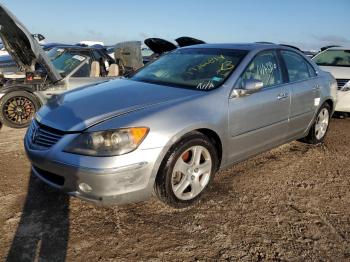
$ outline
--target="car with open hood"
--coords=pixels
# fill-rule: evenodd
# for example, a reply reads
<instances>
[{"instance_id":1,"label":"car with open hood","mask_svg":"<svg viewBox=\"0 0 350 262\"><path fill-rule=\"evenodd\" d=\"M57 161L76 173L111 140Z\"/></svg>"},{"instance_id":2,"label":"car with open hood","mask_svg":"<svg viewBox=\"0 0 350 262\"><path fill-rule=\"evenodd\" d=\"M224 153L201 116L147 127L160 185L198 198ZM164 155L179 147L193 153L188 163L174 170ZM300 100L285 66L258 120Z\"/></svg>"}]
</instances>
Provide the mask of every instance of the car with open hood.
<instances>
[{"instance_id":1,"label":"car with open hood","mask_svg":"<svg viewBox=\"0 0 350 262\"><path fill-rule=\"evenodd\" d=\"M318 53L313 59L314 62L319 65L322 70L330 72L336 79L338 84L338 102L335 109L338 116L345 117L350 114L350 47L346 48L347 47L334 46L324 47L322 52Z\"/></svg>"},{"instance_id":2,"label":"car with open hood","mask_svg":"<svg viewBox=\"0 0 350 262\"><path fill-rule=\"evenodd\" d=\"M2 5L0 5L0 36L6 49L14 60L21 71L12 73L4 73L1 77L2 86L0 86L0 122L10 127L17 128L27 127L37 110L51 97L71 89L87 85L94 85L112 79L121 75L120 72L126 72L127 65L123 64L122 70L110 56L90 47L66 46L56 47L46 53L39 44L21 22L8 10ZM119 56L124 56L128 58L135 54L131 52L121 52ZM142 59L138 65L142 66ZM128 49L124 45L123 49ZM133 49L137 51L137 47ZM141 51L141 44L139 47Z\"/></svg>"},{"instance_id":3,"label":"car with open hood","mask_svg":"<svg viewBox=\"0 0 350 262\"><path fill-rule=\"evenodd\" d=\"M216 172L257 154L294 140L315 144L321 143L325 138L336 103L336 80L328 73L323 71L300 51L285 46L260 44L204 44L175 49L140 69L129 79L118 79L86 88L69 91L50 100L37 114L27 131L24 142L26 152L32 164L32 173L49 185L69 194L99 204L121 204L146 200L155 192L159 199L174 207L186 207L198 201L210 184Z\"/></svg>"}]
</instances>

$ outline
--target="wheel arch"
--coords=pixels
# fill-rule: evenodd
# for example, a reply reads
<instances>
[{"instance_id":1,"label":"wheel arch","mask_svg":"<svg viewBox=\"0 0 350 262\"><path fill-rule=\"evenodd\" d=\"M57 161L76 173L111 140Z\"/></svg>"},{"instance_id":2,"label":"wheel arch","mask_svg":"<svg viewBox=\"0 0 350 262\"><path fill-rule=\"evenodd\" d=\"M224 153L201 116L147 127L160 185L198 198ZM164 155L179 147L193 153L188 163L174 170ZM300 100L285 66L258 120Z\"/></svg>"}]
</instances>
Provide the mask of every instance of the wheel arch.
<instances>
[{"instance_id":1,"label":"wheel arch","mask_svg":"<svg viewBox=\"0 0 350 262\"><path fill-rule=\"evenodd\" d=\"M25 86L10 86L12 87L7 87L0 89L0 94L4 94L3 95L0 99L0 100L6 95L13 92L17 92L20 91L28 93L32 95L36 98L37 101L40 105L41 107L43 104L43 102L41 98L37 95L35 93L33 89L29 87Z\"/></svg>"},{"instance_id":2,"label":"wheel arch","mask_svg":"<svg viewBox=\"0 0 350 262\"><path fill-rule=\"evenodd\" d=\"M222 142L220 137L214 130L206 128L201 128L199 129L193 130L199 132L206 136L211 142L213 144L217 151L217 155L219 163L218 164L218 168L220 168L222 161L223 149Z\"/></svg>"},{"instance_id":3,"label":"wheel arch","mask_svg":"<svg viewBox=\"0 0 350 262\"><path fill-rule=\"evenodd\" d=\"M186 136L191 133L193 132L197 132L202 134L207 137L212 142L214 146L217 150L218 156L218 169L220 169L222 163L223 157L223 145L218 132L213 128L201 126L191 126L193 127L188 127L179 132L171 138L158 158L156 162L156 165L154 171L154 180L157 175L165 158L169 151Z\"/></svg>"},{"instance_id":4,"label":"wheel arch","mask_svg":"<svg viewBox=\"0 0 350 262\"><path fill-rule=\"evenodd\" d=\"M323 103L324 105L325 103L329 104L329 105L331 109L331 114L333 114L335 110L335 108L334 101L331 99L330 98L326 99Z\"/></svg>"}]
</instances>

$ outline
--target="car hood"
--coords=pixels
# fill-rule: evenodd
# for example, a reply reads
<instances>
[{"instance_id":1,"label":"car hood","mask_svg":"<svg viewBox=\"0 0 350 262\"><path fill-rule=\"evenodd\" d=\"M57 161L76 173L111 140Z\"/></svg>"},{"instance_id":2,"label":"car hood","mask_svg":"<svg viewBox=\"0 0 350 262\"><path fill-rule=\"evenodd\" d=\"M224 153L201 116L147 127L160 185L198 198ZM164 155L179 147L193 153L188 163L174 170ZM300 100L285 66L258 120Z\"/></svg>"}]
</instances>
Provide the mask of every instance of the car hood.
<instances>
[{"instance_id":1,"label":"car hood","mask_svg":"<svg viewBox=\"0 0 350 262\"><path fill-rule=\"evenodd\" d=\"M332 74L334 78L339 79L350 79L350 67L346 67L332 66L319 66L322 70L328 72Z\"/></svg>"},{"instance_id":2,"label":"car hood","mask_svg":"<svg viewBox=\"0 0 350 262\"><path fill-rule=\"evenodd\" d=\"M205 44L205 42L201 40L190 37L180 37L175 40L178 44L180 47L193 46L191 45Z\"/></svg>"},{"instance_id":3,"label":"car hood","mask_svg":"<svg viewBox=\"0 0 350 262\"><path fill-rule=\"evenodd\" d=\"M45 69L49 78L54 82L56 82L62 79L60 75L55 68L46 54L42 49L39 44L25 27L7 8L0 4L0 36L4 45L6 49L20 67L27 71L34 71L35 65L37 62Z\"/></svg>"},{"instance_id":4,"label":"car hood","mask_svg":"<svg viewBox=\"0 0 350 262\"><path fill-rule=\"evenodd\" d=\"M201 95L203 92L193 90L146 83L123 79L118 79L101 84L77 89L63 94L50 99L46 105L41 108L37 114L36 119L42 124L66 132L73 132L82 131L94 125L115 117L160 104L176 100L181 100L193 96Z\"/></svg>"},{"instance_id":5,"label":"car hood","mask_svg":"<svg viewBox=\"0 0 350 262\"><path fill-rule=\"evenodd\" d=\"M144 41L145 45L149 48L155 53L160 55L166 52L169 52L176 49L177 48L176 45L166 40L158 38L149 38Z\"/></svg>"}]
</instances>

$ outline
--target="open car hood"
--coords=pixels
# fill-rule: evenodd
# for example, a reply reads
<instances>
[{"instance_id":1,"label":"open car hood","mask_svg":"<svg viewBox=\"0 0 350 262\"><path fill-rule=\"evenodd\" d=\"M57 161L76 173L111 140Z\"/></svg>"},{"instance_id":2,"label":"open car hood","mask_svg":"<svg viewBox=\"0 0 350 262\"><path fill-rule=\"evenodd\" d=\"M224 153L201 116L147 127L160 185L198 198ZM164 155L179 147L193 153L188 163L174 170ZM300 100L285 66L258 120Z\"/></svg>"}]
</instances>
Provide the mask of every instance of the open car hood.
<instances>
[{"instance_id":1,"label":"open car hood","mask_svg":"<svg viewBox=\"0 0 350 262\"><path fill-rule=\"evenodd\" d=\"M192 45L205 44L205 42L201 40L190 37L180 37L175 40L181 48L182 47L190 46Z\"/></svg>"},{"instance_id":2,"label":"open car hood","mask_svg":"<svg viewBox=\"0 0 350 262\"><path fill-rule=\"evenodd\" d=\"M47 74L51 81L56 82L62 79L61 75L57 71L46 54L42 49L39 44L34 38L31 33L27 30L23 24L19 22L17 18L6 8L0 4L0 36L5 47L8 52L13 58L21 69L23 69L27 72L33 72L35 69L35 64L38 63L46 70Z\"/></svg>"},{"instance_id":3,"label":"open car hood","mask_svg":"<svg viewBox=\"0 0 350 262\"><path fill-rule=\"evenodd\" d=\"M144 41L144 42L147 46L149 48L155 53L160 55L166 52L169 52L176 49L177 48L176 45L166 40L158 38L149 38Z\"/></svg>"}]
</instances>

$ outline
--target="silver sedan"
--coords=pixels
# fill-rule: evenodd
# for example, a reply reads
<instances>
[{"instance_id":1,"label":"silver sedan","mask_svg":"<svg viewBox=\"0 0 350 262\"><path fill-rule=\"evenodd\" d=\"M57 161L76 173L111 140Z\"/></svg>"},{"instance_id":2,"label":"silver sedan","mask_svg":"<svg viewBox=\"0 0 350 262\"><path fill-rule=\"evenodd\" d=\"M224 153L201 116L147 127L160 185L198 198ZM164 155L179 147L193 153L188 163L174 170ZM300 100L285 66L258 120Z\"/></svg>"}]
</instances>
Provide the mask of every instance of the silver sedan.
<instances>
[{"instance_id":1,"label":"silver sedan","mask_svg":"<svg viewBox=\"0 0 350 262\"><path fill-rule=\"evenodd\" d=\"M287 47L269 44L222 44L218 45L202 45L178 49L151 63L128 79L121 79L68 92L54 98L38 112L25 136L25 149L32 163L32 170L35 175L48 184L69 194L99 204L120 204L146 200L154 192L162 201L176 208L186 207L196 202L212 181L215 173L245 159L293 140L314 144L320 143L324 140L336 103L336 82L330 74L320 70L318 66L298 51Z\"/></svg>"}]
</instances>

